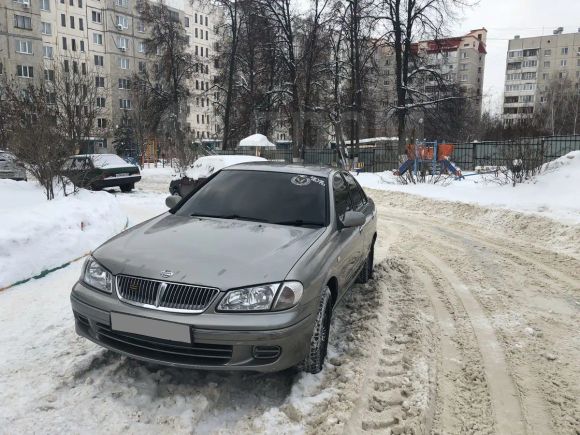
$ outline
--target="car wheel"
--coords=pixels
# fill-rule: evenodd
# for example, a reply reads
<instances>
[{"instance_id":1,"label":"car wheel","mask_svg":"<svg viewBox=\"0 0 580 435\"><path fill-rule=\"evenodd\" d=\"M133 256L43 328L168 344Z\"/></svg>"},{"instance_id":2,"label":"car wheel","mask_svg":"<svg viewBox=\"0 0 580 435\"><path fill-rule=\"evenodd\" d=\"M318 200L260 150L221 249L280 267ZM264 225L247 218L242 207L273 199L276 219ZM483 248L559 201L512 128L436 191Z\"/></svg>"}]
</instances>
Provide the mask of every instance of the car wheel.
<instances>
[{"instance_id":1,"label":"car wheel","mask_svg":"<svg viewBox=\"0 0 580 435\"><path fill-rule=\"evenodd\" d=\"M319 373L322 369L327 353L330 326L332 314L332 296L329 288L325 287L322 293L320 301L319 308L309 348L308 354L299 367L303 371L313 374Z\"/></svg>"},{"instance_id":2,"label":"car wheel","mask_svg":"<svg viewBox=\"0 0 580 435\"><path fill-rule=\"evenodd\" d=\"M357 283L364 284L368 282L372 277L373 273L374 251L374 244L371 248L363 266L356 280Z\"/></svg>"},{"instance_id":3,"label":"car wheel","mask_svg":"<svg viewBox=\"0 0 580 435\"><path fill-rule=\"evenodd\" d=\"M127 193L132 191L134 187L134 185L132 184L124 184L126 185L121 185L120 188L122 192L126 192Z\"/></svg>"}]
</instances>

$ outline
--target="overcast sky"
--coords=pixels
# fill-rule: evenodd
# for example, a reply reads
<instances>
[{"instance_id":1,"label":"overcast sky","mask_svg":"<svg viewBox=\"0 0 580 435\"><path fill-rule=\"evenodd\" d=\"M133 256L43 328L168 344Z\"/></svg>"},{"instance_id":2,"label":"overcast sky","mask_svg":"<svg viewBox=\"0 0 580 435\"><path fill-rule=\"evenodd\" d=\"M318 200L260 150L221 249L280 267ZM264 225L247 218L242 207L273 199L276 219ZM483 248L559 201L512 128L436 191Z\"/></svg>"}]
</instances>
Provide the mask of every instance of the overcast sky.
<instances>
[{"instance_id":1,"label":"overcast sky","mask_svg":"<svg viewBox=\"0 0 580 435\"><path fill-rule=\"evenodd\" d=\"M508 41L518 34L522 37L536 36L551 34L556 27L564 27L564 33L570 33L577 32L580 25L580 0L480 0L479 5L463 11L463 19L454 26L454 31L459 35L473 29L484 27L488 30L487 51L484 81L484 93L487 97L486 106L494 111L500 110L501 99L505 76L505 66Z\"/></svg>"}]
</instances>

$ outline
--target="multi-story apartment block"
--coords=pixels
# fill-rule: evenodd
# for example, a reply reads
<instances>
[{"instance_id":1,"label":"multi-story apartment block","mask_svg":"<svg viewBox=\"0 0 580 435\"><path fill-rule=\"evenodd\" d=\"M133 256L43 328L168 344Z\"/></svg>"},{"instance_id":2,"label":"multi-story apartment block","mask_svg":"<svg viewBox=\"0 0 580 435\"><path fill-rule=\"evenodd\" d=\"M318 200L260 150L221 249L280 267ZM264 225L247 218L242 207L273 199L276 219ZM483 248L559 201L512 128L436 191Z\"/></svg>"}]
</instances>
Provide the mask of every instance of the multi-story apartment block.
<instances>
[{"instance_id":1,"label":"multi-story apartment block","mask_svg":"<svg viewBox=\"0 0 580 435\"><path fill-rule=\"evenodd\" d=\"M146 54L145 42L149 35L147 27L140 19L137 9L137 0L5 0L0 7L0 74L24 82L36 78L50 78L54 64L64 62L66 67L94 75L98 93L96 105L100 108L95 124L96 137L87 138L89 152L111 152L113 135L116 126L120 124L124 111L134 110L131 89L131 77L156 61ZM192 79L189 84L192 97L187 108L186 126L197 140L214 137L218 131L210 91L216 74L213 60L218 14L201 1L185 1L183 9L170 8L176 19L182 23L189 41L189 47L197 62Z\"/></svg>"},{"instance_id":2,"label":"multi-story apartment block","mask_svg":"<svg viewBox=\"0 0 580 435\"><path fill-rule=\"evenodd\" d=\"M580 29L575 33L563 34L563 28L557 28L552 35L522 38L516 35L513 39L509 41L506 63L506 70L503 107L503 118L505 124L510 124L533 115L546 98L544 94L551 82L555 80L568 79L579 89L580 75Z\"/></svg>"},{"instance_id":3,"label":"multi-story apartment block","mask_svg":"<svg viewBox=\"0 0 580 435\"><path fill-rule=\"evenodd\" d=\"M487 32L485 28L472 30L463 36L417 42L413 47L418 56L422 59L426 67L436 69L445 82L456 84L463 91L465 96L471 98L477 106L477 110L481 112L481 107L485 62L487 52L486 47ZM433 95L438 92L439 84L437 80L430 79L428 75L426 80L422 84L427 95Z\"/></svg>"}]
</instances>

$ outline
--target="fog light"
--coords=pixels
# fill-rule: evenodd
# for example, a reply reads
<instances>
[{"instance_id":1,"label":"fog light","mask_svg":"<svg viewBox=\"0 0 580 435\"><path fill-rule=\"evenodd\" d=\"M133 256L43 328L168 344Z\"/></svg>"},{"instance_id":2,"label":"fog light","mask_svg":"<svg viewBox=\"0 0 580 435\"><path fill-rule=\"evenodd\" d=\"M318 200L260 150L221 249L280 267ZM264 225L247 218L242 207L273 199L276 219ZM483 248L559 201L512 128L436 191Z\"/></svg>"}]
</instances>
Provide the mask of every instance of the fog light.
<instances>
[{"instance_id":1,"label":"fog light","mask_svg":"<svg viewBox=\"0 0 580 435\"><path fill-rule=\"evenodd\" d=\"M253 346L253 357L256 359L274 359L279 357L281 353L281 348L278 346Z\"/></svg>"}]
</instances>

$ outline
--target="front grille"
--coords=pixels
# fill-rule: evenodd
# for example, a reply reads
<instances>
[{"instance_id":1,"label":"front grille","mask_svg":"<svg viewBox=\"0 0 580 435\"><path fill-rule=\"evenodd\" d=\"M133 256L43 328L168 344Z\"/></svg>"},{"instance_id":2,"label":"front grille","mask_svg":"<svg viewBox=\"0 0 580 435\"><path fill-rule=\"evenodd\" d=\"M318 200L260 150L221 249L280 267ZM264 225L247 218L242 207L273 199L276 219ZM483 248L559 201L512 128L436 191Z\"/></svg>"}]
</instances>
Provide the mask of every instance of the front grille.
<instances>
[{"instance_id":1,"label":"front grille","mask_svg":"<svg viewBox=\"0 0 580 435\"><path fill-rule=\"evenodd\" d=\"M121 300L131 304L166 311L179 312L198 313L205 310L219 293L219 289L173 283L121 275L117 277L117 287L118 295Z\"/></svg>"},{"instance_id":2,"label":"front grille","mask_svg":"<svg viewBox=\"0 0 580 435\"><path fill-rule=\"evenodd\" d=\"M209 344L199 343L187 344L121 332L112 330L109 326L103 324L97 323L95 330L97 339L103 343L115 349L137 356L141 356L168 363L204 365L223 365L229 362L232 357L233 349L232 345Z\"/></svg>"}]
</instances>

